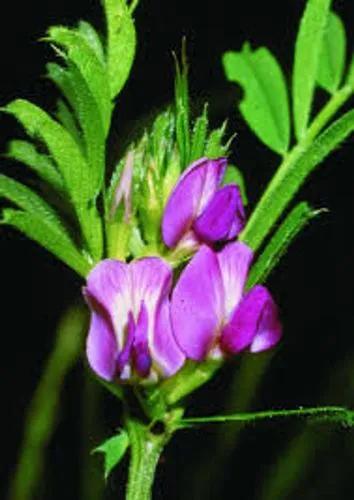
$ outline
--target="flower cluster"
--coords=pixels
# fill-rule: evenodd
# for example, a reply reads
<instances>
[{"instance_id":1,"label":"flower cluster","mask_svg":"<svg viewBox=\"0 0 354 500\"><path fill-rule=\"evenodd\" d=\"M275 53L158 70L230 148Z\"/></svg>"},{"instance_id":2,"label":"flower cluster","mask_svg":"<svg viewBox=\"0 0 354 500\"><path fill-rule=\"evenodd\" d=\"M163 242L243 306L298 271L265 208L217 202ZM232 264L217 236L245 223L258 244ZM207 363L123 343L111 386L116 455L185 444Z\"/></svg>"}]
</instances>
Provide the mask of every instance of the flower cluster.
<instances>
[{"instance_id":1,"label":"flower cluster","mask_svg":"<svg viewBox=\"0 0 354 500\"><path fill-rule=\"evenodd\" d=\"M262 286L256 286L245 292L245 286L253 254L249 247L235 239L244 226L245 216L239 188L235 185L221 186L226 166L225 158L213 160L202 158L191 165L183 174L172 191L165 207L161 226L162 238L166 247L173 250L187 248L195 254L182 270L173 287L173 268L162 257L145 257L128 263L113 259L102 260L89 274L84 294L92 312L90 329L87 341L87 355L91 367L102 379L135 382L146 380L154 381L174 375L183 365L187 358L200 362L210 358L218 358L243 351L259 352L270 348L277 343L282 333L276 306L268 290Z\"/></svg>"}]
</instances>

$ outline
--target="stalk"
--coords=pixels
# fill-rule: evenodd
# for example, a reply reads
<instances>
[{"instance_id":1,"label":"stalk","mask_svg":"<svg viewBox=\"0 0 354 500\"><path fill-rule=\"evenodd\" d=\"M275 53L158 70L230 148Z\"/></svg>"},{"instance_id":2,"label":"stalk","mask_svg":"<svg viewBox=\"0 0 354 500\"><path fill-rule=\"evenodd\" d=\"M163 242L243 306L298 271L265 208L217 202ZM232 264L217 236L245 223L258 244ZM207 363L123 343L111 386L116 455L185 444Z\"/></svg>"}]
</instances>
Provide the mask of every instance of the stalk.
<instances>
[{"instance_id":1,"label":"stalk","mask_svg":"<svg viewBox=\"0 0 354 500\"><path fill-rule=\"evenodd\" d=\"M126 500L150 500L152 497L152 489L157 465L161 454L170 437L167 430L157 435L151 433L147 427L135 420L128 420L126 426L130 440L130 462L129 473L126 496Z\"/></svg>"},{"instance_id":2,"label":"stalk","mask_svg":"<svg viewBox=\"0 0 354 500\"><path fill-rule=\"evenodd\" d=\"M30 500L38 497L38 489L44 465L44 459L46 448L56 427L59 402L62 387L69 371L77 360L82 349L83 337L82 333L86 322L86 315L82 308L72 306L65 314L58 327L55 344L44 368L43 373L29 406L25 424L23 441L20 450L18 462L9 491L9 500Z\"/></svg>"}]
</instances>

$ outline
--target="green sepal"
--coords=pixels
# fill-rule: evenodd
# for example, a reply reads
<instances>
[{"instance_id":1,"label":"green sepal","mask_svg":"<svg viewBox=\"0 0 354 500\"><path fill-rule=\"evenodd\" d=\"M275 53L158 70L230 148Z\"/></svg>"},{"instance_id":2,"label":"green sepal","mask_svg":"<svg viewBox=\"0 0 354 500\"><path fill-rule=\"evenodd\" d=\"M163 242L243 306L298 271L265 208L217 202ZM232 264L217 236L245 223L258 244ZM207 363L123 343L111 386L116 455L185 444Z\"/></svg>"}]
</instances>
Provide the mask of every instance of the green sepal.
<instances>
[{"instance_id":1,"label":"green sepal","mask_svg":"<svg viewBox=\"0 0 354 500\"><path fill-rule=\"evenodd\" d=\"M167 201L181 174L181 167L179 157L175 151L171 155L164 175L162 181L162 204L164 208L167 202Z\"/></svg>"},{"instance_id":2,"label":"green sepal","mask_svg":"<svg viewBox=\"0 0 354 500\"><path fill-rule=\"evenodd\" d=\"M176 131L176 139L182 170L188 166L189 162L191 149L190 126L190 108L188 82L188 69L185 40L183 40L182 45L181 64L175 56L175 67L176 71L175 82L175 109Z\"/></svg>"},{"instance_id":3,"label":"green sepal","mask_svg":"<svg viewBox=\"0 0 354 500\"><path fill-rule=\"evenodd\" d=\"M120 206L117 210L116 214L113 220L107 222L106 225L107 251L107 257L122 260L126 260L129 256L131 252L130 247L131 232L134 224L132 220L126 221L124 219L124 207Z\"/></svg>"},{"instance_id":4,"label":"green sepal","mask_svg":"<svg viewBox=\"0 0 354 500\"><path fill-rule=\"evenodd\" d=\"M226 156L229 148L229 143L223 144L224 135L226 130L227 122L225 121L222 126L210 132L207 138L203 156L213 159L221 157Z\"/></svg>"},{"instance_id":5,"label":"green sepal","mask_svg":"<svg viewBox=\"0 0 354 500\"><path fill-rule=\"evenodd\" d=\"M158 175L158 177L162 177L167 168L169 162L169 158L173 151L174 145L175 122L173 113L169 109L157 115L152 126L151 131L148 135L149 140L146 143L146 149L150 159L151 166Z\"/></svg>"},{"instance_id":6,"label":"green sepal","mask_svg":"<svg viewBox=\"0 0 354 500\"><path fill-rule=\"evenodd\" d=\"M201 116L197 118L194 124L191 140L191 150L189 164L196 160L197 160L203 156L206 144L208 129L208 123L209 125L207 109L208 111L208 106L209 105L205 104L203 112Z\"/></svg>"},{"instance_id":7,"label":"green sepal","mask_svg":"<svg viewBox=\"0 0 354 500\"><path fill-rule=\"evenodd\" d=\"M99 446L92 451L92 453L100 453L104 454L104 476L105 480L107 480L111 472L118 464L123 458L129 446L129 437L127 432L122 429L118 434L110 438L105 441Z\"/></svg>"},{"instance_id":8,"label":"green sepal","mask_svg":"<svg viewBox=\"0 0 354 500\"><path fill-rule=\"evenodd\" d=\"M183 367L172 377L162 382L156 389L156 391L152 391L150 395L151 402L158 401L161 397L167 406L173 405L210 380L217 370L221 367L223 360L208 360L200 363L189 360L187 360Z\"/></svg>"}]
</instances>

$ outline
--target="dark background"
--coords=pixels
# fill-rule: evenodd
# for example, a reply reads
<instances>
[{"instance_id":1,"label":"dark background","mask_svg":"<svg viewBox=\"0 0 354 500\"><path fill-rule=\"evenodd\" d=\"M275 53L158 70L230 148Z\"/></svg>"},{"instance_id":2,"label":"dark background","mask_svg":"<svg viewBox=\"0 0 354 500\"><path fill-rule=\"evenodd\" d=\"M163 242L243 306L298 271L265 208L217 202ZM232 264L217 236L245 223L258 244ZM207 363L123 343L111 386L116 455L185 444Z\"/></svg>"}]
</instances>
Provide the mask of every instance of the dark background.
<instances>
[{"instance_id":1,"label":"dark background","mask_svg":"<svg viewBox=\"0 0 354 500\"><path fill-rule=\"evenodd\" d=\"M329 212L313 222L293 244L268 283L281 309L284 327L284 339L273 360L256 404L257 408L306 406L316 404L339 366L345 362L350 365L336 394L336 403L354 404L346 393L354 378L353 219L354 198L353 143L348 140L341 149L332 154L300 192L298 199L307 200L316 207L327 207ZM249 131L238 114L235 104L241 93L224 79L220 61L221 54L227 49L239 49L243 41L248 40L255 46L266 45L275 53L289 77L292 61L293 43L304 2L299 0L261 2L253 0L245 2L229 1L141 0L136 16L139 45L132 75L119 100L113 128L114 148L119 151L124 138L142 116L168 103L173 93L173 68L171 51L180 49L182 35L187 37L192 97L196 105L205 99L209 101L214 125L229 117L229 132L238 132L232 159L244 171L251 207L255 203L275 168L278 158L264 147ZM21 436L24 413L51 347L54 329L63 311L80 293L81 281L68 269L36 245L9 229L1 227L2 341L1 383L2 393L2 485L6 483L14 465ZM53 57L50 49L38 40L49 26L55 24L74 24L80 17L102 26L99 2L92 0L49 2L38 0L34 2L7 2L1 9L0 32L1 70L0 105L16 97L26 97L47 108L54 105L56 94L51 85L42 78L45 63ZM272 423L248 428L241 439L241 446L223 475L223 485L200 496L192 486L194 465L207 456L212 460L214 429L179 435L167 452L160 470L157 498L172 499L226 498L257 499L263 475L298 428L292 424ZM45 499L79 498L77 476L81 460L77 451L80 428L80 394L83 368L81 363L70 376L65 388L62 412L58 416L59 428L50 449ZM350 432L337 427L331 433L331 449L324 449L316 459L308 479L300 483L292 498L345 500L353 497L352 467L354 460L354 440ZM238 364L236 359L234 364L198 395L199 413L217 413L231 376ZM7 117L0 117L0 150L4 152L6 141L21 130ZM108 398L105 403L105 433L109 436L117 425L115 404ZM335 10L343 17L348 30L354 14L352 2L340 0L334 2ZM121 477L109 481L107 498L122 498ZM92 447L97 443L96 435L91 435ZM99 468L99 459L93 457L94 467ZM320 425L316 432L330 433ZM12 167L4 163L4 171L8 173ZM354 46L351 32L349 47Z\"/></svg>"}]
</instances>

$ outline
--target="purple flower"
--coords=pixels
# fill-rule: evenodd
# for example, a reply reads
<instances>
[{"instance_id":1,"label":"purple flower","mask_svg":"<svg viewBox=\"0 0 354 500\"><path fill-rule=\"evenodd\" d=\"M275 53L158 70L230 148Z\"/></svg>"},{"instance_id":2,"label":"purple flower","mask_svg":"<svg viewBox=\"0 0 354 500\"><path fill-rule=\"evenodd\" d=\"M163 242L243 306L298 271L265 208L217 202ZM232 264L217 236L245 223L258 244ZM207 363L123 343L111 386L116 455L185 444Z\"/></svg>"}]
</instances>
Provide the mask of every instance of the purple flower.
<instances>
[{"instance_id":1,"label":"purple flower","mask_svg":"<svg viewBox=\"0 0 354 500\"><path fill-rule=\"evenodd\" d=\"M225 172L227 162L225 158L221 158L214 160L203 158L194 163L183 173L168 199L162 221L162 232L164 243L171 248L178 246L196 246L203 242L210 244L219 241L225 241L235 238L243 228L245 216L240 191L237 185L228 185L221 187L222 178Z\"/></svg>"},{"instance_id":2,"label":"purple flower","mask_svg":"<svg viewBox=\"0 0 354 500\"><path fill-rule=\"evenodd\" d=\"M172 324L176 340L187 357L197 361L202 361L208 356L219 356L225 353L235 354L245 349L255 353L271 348L277 343L281 335L281 327L278 317L276 305L267 289L257 285L245 294L244 289L250 264L253 256L251 249L243 243L235 242L226 245L223 250L217 253L204 244L181 274L173 292L171 303Z\"/></svg>"},{"instance_id":3,"label":"purple flower","mask_svg":"<svg viewBox=\"0 0 354 500\"><path fill-rule=\"evenodd\" d=\"M127 264L118 260L108 259L101 262L90 272L84 293L91 310L91 322L87 342L87 355L90 366L103 379L110 381L117 377L123 380L133 380L146 379L155 380L173 375L183 364L185 357L176 343L171 328L169 295L172 281L172 273L169 265L159 258L147 257Z\"/></svg>"}]
</instances>

